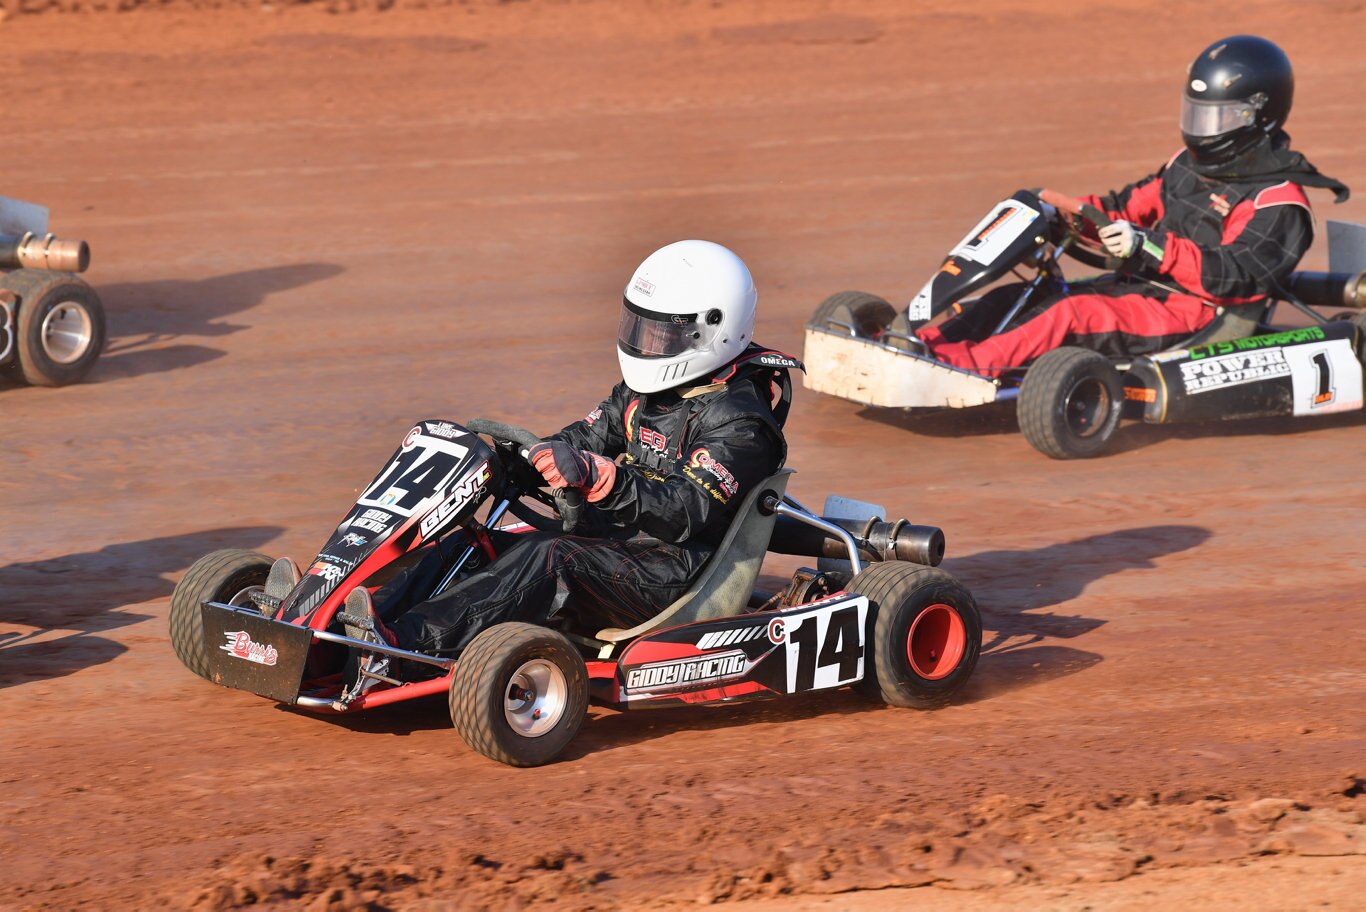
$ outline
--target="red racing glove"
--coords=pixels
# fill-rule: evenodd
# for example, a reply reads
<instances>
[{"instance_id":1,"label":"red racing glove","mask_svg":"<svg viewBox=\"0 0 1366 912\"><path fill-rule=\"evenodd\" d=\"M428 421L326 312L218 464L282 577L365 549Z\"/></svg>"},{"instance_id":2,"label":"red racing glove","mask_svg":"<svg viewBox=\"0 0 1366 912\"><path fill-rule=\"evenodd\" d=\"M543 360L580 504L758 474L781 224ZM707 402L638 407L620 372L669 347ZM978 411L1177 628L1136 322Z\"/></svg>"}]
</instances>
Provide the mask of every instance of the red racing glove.
<instances>
[{"instance_id":1,"label":"red racing glove","mask_svg":"<svg viewBox=\"0 0 1366 912\"><path fill-rule=\"evenodd\" d=\"M591 503L601 501L611 490L615 481L616 464L603 456L575 448L559 439L540 443L529 450L529 460L552 488L577 488L583 491L586 500Z\"/></svg>"}]
</instances>

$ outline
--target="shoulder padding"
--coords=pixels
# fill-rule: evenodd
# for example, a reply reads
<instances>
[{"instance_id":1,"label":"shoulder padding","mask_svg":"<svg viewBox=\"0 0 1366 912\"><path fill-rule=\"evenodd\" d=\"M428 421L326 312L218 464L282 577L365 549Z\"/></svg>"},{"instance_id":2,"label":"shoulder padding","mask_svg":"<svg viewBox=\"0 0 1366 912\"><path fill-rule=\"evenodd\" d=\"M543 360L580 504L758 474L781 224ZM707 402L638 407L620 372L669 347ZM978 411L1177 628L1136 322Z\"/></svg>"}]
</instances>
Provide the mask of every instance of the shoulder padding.
<instances>
[{"instance_id":1,"label":"shoulder padding","mask_svg":"<svg viewBox=\"0 0 1366 912\"><path fill-rule=\"evenodd\" d=\"M1313 213L1308 199L1302 188L1297 184L1287 181L1282 182L1262 189L1255 198L1254 206L1259 209L1277 205L1298 205Z\"/></svg>"}]
</instances>

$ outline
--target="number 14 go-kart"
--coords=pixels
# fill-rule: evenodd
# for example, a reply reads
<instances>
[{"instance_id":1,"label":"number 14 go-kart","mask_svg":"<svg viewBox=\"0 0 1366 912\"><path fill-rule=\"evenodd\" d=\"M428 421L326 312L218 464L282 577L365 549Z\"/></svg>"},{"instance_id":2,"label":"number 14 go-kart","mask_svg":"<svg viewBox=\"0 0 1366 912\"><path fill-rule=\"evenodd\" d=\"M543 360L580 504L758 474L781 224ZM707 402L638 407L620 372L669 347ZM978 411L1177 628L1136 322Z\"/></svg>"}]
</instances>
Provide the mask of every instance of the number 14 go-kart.
<instances>
[{"instance_id":1,"label":"number 14 go-kart","mask_svg":"<svg viewBox=\"0 0 1366 912\"><path fill-rule=\"evenodd\" d=\"M946 312L968 312L982 299L969 296L1013 272L1027 282L1005 315L990 321L992 336L1014 328L1037 313L1034 304L1049 293L1069 289L1059 261L1064 252L1090 267L1122 272L1126 262L1107 257L1081 232L1030 191L1021 191L996 206L951 252L936 274L900 314L879 296L855 291L832 295L819 306L805 330L805 383L809 388L867 405L900 408L962 408L1015 399L1020 430L1035 448L1056 459L1083 458L1102 453L1123 416L1158 423L1331 413L1362 408L1362 363L1366 352L1366 227L1329 221L1329 273L1295 272L1279 299L1309 317L1308 327L1272 326L1277 301L1219 309L1213 321L1171 350L1127 359L1113 359L1083 348L1063 347L1046 353L1028 366L1007 370L995 379L945 364L915 351L914 330ZM1106 213L1087 204L1070 214L1099 228L1110 223ZM1328 320L1312 307L1354 309Z\"/></svg>"},{"instance_id":2,"label":"number 14 go-kart","mask_svg":"<svg viewBox=\"0 0 1366 912\"><path fill-rule=\"evenodd\" d=\"M620 709L729 702L849 686L896 706L931 708L945 703L970 677L981 645L981 620L970 591L939 567L945 537L938 528L883 520L879 506L832 497L819 517L785 494L790 469L771 476L746 496L717 550L686 594L634 629L582 630L560 617L547 626L503 622L480 632L458 657L413 652L345 636L346 622L365 628L369 621L345 615L344 597L357 586L380 586L421 546L441 539L443 553L457 555L432 595L497 557L488 531L569 530L584 508L576 492L547 492L525 453L538 439L527 431L476 418L466 427L444 419L419 422L351 508L293 590L274 599L264 591L271 559L253 551L220 549L198 560L176 587L170 607L170 637L177 655L192 672L213 682L319 712L350 712L445 692L454 725L469 746L487 757L516 766L534 766L555 760L580 728L589 700ZM753 588L768 551L819 557L820 567L798 569L782 592L767 595ZM375 687L349 698L360 652L381 653L404 670L402 678L376 675ZM503 525L506 513L522 522Z\"/></svg>"}]
</instances>

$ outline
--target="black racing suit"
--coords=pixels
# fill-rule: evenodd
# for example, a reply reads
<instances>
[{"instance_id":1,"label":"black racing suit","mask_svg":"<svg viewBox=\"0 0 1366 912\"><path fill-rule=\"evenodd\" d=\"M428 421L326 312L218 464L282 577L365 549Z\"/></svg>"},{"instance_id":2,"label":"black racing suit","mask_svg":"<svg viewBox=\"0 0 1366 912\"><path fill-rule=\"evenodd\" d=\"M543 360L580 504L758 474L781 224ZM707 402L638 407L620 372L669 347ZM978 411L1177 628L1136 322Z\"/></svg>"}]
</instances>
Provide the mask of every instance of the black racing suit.
<instances>
[{"instance_id":1,"label":"black racing suit","mask_svg":"<svg viewBox=\"0 0 1366 912\"><path fill-rule=\"evenodd\" d=\"M782 466L787 452L782 430L790 387L786 370L799 362L753 346L706 386L642 396L620 382L598 408L554 436L571 445L620 461L610 493L584 512L588 531L562 535L543 532L495 533L494 544L500 557L440 594L395 617L416 592L431 592L441 572L439 554L434 553L377 594L377 607L404 649L456 655L483 629L508 620L544 624L551 618L567 614L572 628L590 633L607 626L630 627L649 619L683 594L714 551L746 493ZM784 392L777 406L772 405L775 382Z\"/></svg>"}]
</instances>

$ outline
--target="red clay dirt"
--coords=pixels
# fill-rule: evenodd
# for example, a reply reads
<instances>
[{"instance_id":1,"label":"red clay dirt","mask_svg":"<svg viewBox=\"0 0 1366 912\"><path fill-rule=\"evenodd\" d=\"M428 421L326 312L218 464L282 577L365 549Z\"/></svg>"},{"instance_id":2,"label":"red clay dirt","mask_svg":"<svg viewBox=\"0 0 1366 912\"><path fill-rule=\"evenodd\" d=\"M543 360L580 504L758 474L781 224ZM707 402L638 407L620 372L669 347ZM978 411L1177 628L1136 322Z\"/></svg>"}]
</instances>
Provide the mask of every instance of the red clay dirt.
<instances>
[{"instance_id":1,"label":"red clay dirt","mask_svg":"<svg viewBox=\"0 0 1366 912\"><path fill-rule=\"evenodd\" d=\"M977 675L954 706L931 714L875 707L844 691L761 705L632 714L594 710L563 763L522 772L471 754L452 731L442 700L337 720L289 710L194 679L172 655L165 621L173 583L207 550L241 546L308 559L414 418L495 416L546 433L585 413L616 379L613 339L620 290L633 265L661 243L696 235L729 244L747 259L761 288L760 340L799 354L802 322L826 293L857 286L905 301L987 206L1023 185L1101 191L1150 172L1177 148L1176 101L1184 65L1208 40L1239 29L1267 34L1288 48L1300 80L1292 134L1322 169L1361 191L1343 207L1316 193L1319 216L1366 222L1360 114L1362 3L1089 3L1042 15L1023 2L596 2L473 4L331 15L316 7L199 10L184 4L122 14L17 16L4 21L6 194L48 204L58 233L90 241L112 340L87 383L63 389L0 387L0 520L0 908L632 909L749 901L757 908L1265 908L1350 907L1366 887L1362 790L1366 767L1362 416L1123 430L1112 456L1064 465L1030 450L1005 410L903 417L800 391L789 425L795 496L811 504L839 492L947 530L950 569L978 595L988 632ZM801 562L775 558L774 579Z\"/></svg>"}]
</instances>

